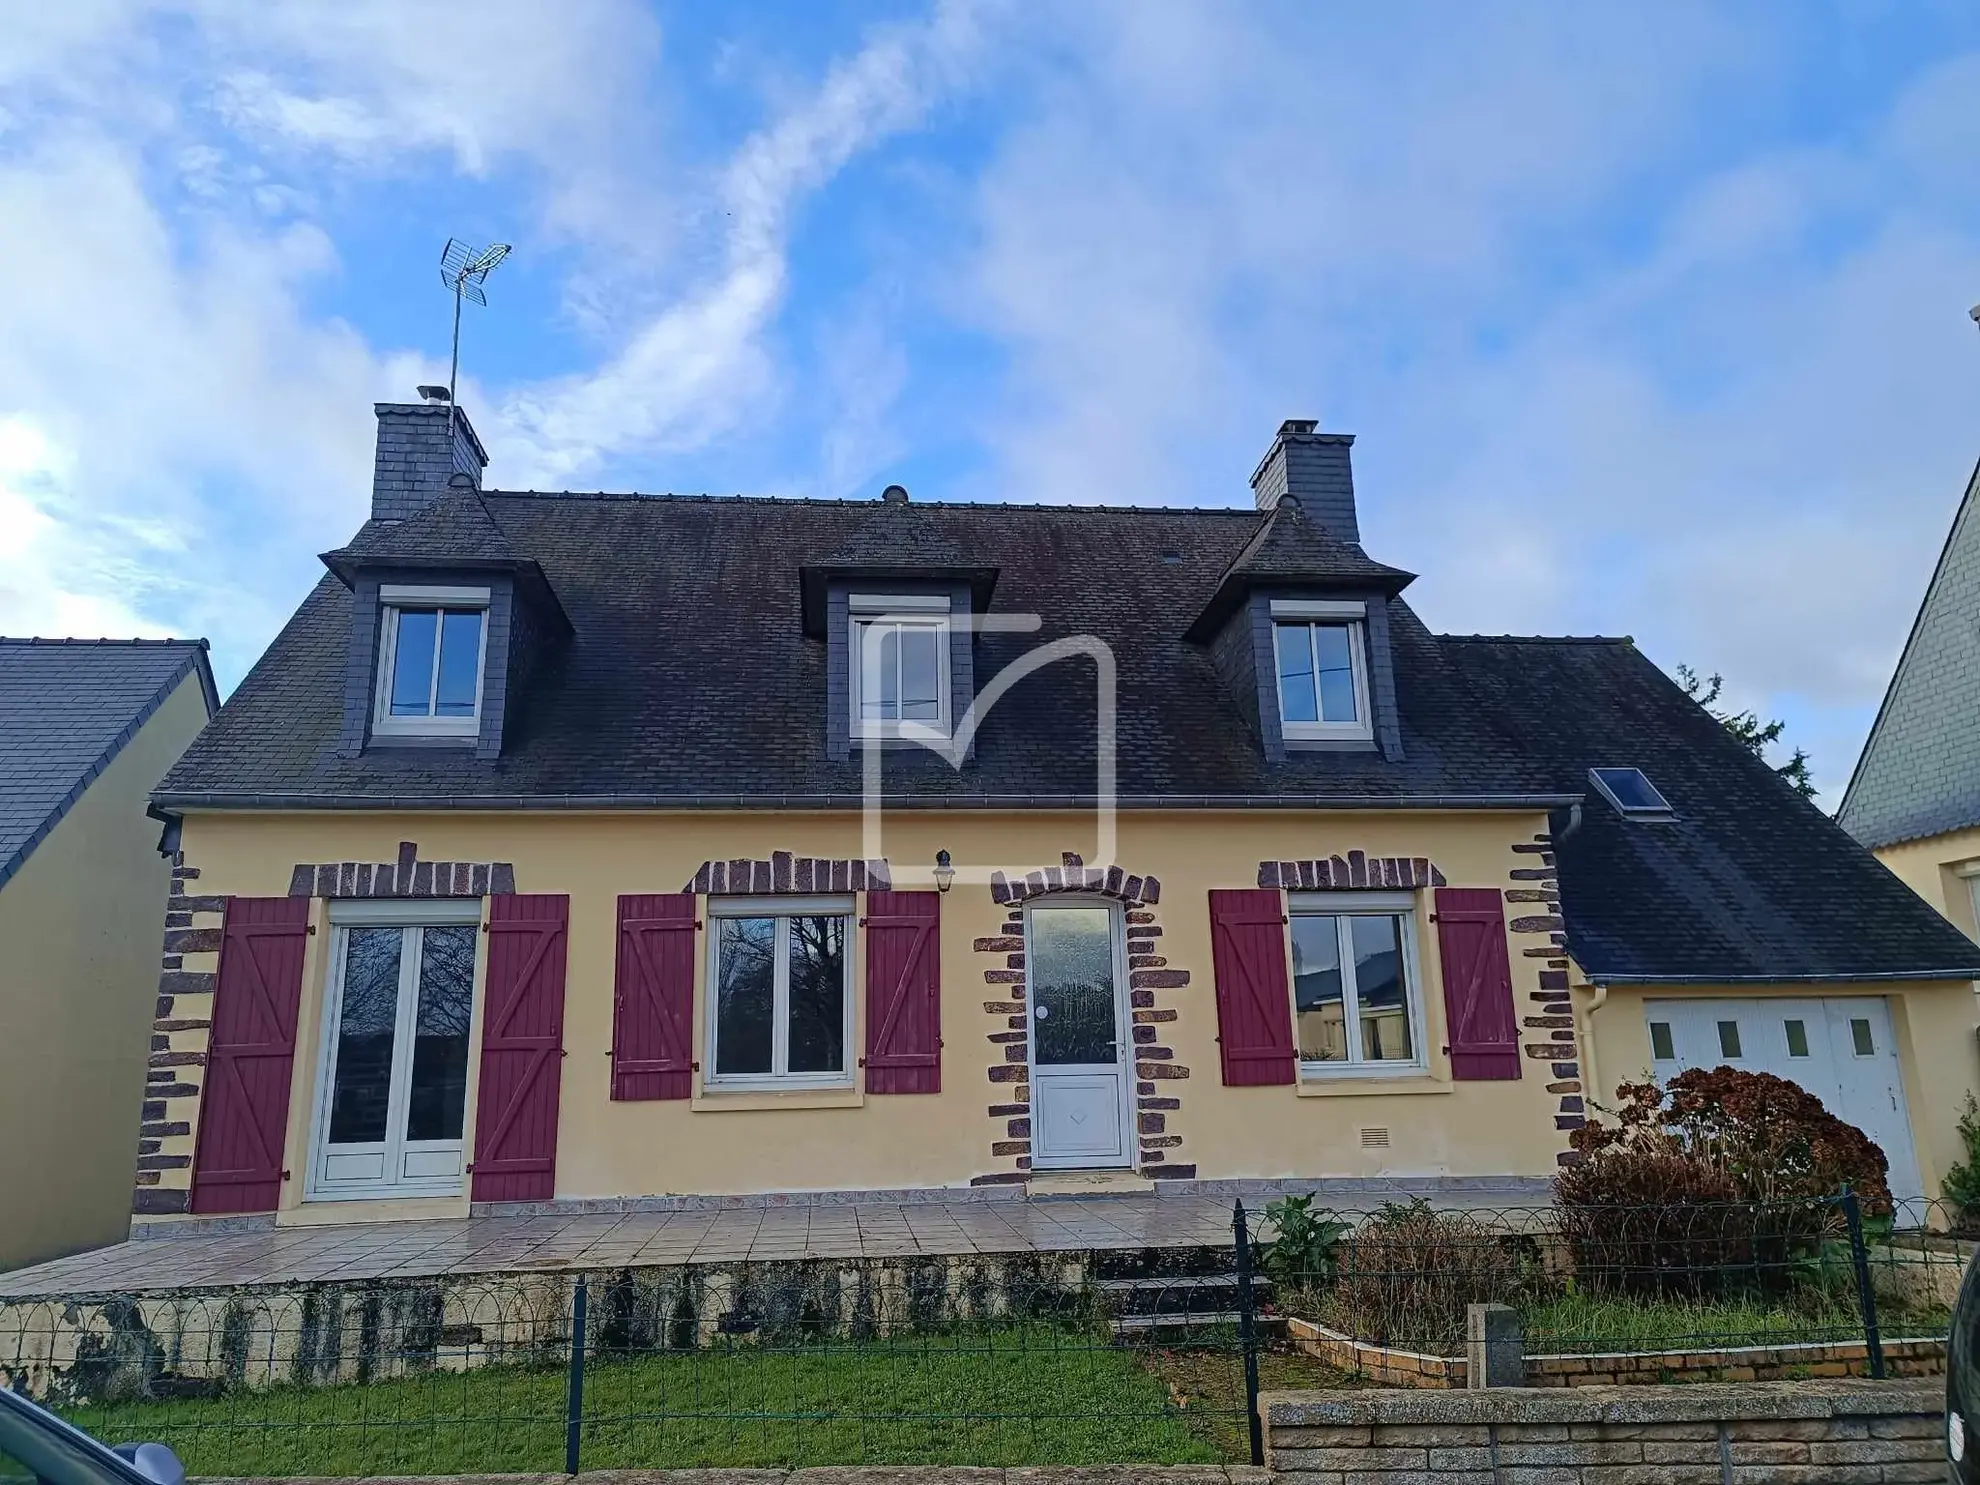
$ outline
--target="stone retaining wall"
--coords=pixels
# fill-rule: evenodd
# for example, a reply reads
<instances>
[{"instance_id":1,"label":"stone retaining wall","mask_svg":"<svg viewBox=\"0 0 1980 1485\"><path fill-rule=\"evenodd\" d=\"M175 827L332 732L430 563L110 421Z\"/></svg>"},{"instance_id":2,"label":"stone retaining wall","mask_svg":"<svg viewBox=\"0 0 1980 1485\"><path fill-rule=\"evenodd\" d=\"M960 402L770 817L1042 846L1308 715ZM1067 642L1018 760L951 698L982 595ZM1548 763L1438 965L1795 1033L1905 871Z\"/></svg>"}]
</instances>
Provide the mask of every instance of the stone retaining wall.
<instances>
[{"instance_id":1,"label":"stone retaining wall","mask_svg":"<svg viewBox=\"0 0 1980 1485\"><path fill-rule=\"evenodd\" d=\"M1614 1353L1527 1354L1525 1383L1530 1387L1588 1387L1681 1382L1735 1382L1869 1377L1868 1347L1863 1341L1784 1343L1762 1346ZM1287 1334L1296 1348L1329 1364L1387 1386L1461 1390L1469 1385L1467 1359L1419 1353L1361 1341L1295 1316L1287 1321ZM1888 1376L1915 1379L1944 1373L1947 1348L1944 1339L1887 1339L1882 1344Z\"/></svg>"},{"instance_id":2,"label":"stone retaining wall","mask_svg":"<svg viewBox=\"0 0 1980 1485\"><path fill-rule=\"evenodd\" d=\"M1352 1485L1356 1482L1438 1480L1441 1485L1862 1485L1945 1480L1942 1388L1915 1383L1841 1380L1791 1383L1709 1384L1672 1388L1509 1389L1460 1392L1400 1391L1267 1393L1262 1399L1271 1469L1287 1485Z\"/></svg>"}]
</instances>

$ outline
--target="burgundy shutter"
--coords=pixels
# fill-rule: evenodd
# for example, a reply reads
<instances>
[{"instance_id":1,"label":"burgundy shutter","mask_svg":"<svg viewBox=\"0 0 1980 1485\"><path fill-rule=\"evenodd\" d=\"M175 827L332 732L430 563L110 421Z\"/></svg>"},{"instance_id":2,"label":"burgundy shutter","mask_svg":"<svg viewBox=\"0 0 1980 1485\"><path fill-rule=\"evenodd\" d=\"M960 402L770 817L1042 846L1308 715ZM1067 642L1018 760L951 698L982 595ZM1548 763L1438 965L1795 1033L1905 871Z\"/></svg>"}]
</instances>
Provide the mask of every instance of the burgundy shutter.
<instances>
[{"instance_id":1,"label":"burgundy shutter","mask_svg":"<svg viewBox=\"0 0 1980 1485\"><path fill-rule=\"evenodd\" d=\"M226 904L193 1169L191 1211L202 1215L275 1211L279 1201L310 903L309 897L255 898L229 897Z\"/></svg>"},{"instance_id":2,"label":"burgundy shutter","mask_svg":"<svg viewBox=\"0 0 1980 1485\"><path fill-rule=\"evenodd\" d=\"M559 895L501 895L489 897L488 950L472 1191L474 1201L541 1201L553 1197L562 1057L561 1040L569 898Z\"/></svg>"},{"instance_id":3,"label":"burgundy shutter","mask_svg":"<svg viewBox=\"0 0 1980 1485\"><path fill-rule=\"evenodd\" d=\"M1209 892L1212 950L1223 1081L1228 1086L1288 1085L1296 1081L1296 1062L1285 941L1285 914L1281 892L1274 889L1222 889Z\"/></svg>"},{"instance_id":4,"label":"burgundy shutter","mask_svg":"<svg viewBox=\"0 0 1980 1485\"><path fill-rule=\"evenodd\" d=\"M691 1095L695 912L694 894L626 895L619 896L612 1055L612 1100L686 1099Z\"/></svg>"},{"instance_id":5,"label":"burgundy shutter","mask_svg":"<svg viewBox=\"0 0 1980 1485\"><path fill-rule=\"evenodd\" d=\"M1436 890L1435 902L1453 1078L1457 1080L1518 1080L1521 1076L1518 1018L1514 1002L1506 928L1500 890L1444 887Z\"/></svg>"},{"instance_id":6,"label":"burgundy shutter","mask_svg":"<svg viewBox=\"0 0 1980 1485\"><path fill-rule=\"evenodd\" d=\"M936 1093L940 1091L940 893L871 891L867 894L866 939L866 1091L876 1094Z\"/></svg>"}]
</instances>

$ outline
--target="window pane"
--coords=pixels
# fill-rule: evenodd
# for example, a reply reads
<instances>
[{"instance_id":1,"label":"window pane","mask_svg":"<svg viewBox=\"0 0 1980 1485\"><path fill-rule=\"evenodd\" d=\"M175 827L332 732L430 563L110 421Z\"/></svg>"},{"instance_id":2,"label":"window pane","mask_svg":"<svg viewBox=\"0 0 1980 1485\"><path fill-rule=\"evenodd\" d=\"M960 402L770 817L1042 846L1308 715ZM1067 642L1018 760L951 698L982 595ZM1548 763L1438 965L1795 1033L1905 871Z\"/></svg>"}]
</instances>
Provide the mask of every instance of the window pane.
<instances>
[{"instance_id":1,"label":"window pane","mask_svg":"<svg viewBox=\"0 0 1980 1485\"><path fill-rule=\"evenodd\" d=\"M429 926L421 931L420 972L406 1134L408 1140L454 1140L462 1137L469 1048L469 1033L477 929L473 924Z\"/></svg>"},{"instance_id":2,"label":"window pane","mask_svg":"<svg viewBox=\"0 0 1980 1485\"><path fill-rule=\"evenodd\" d=\"M775 918L724 918L718 920L717 1075L769 1074L772 1070L772 1028L774 989Z\"/></svg>"},{"instance_id":3,"label":"window pane","mask_svg":"<svg viewBox=\"0 0 1980 1485\"><path fill-rule=\"evenodd\" d=\"M1282 721L1289 723L1311 723L1320 720L1307 625L1274 625Z\"/></svg>"},{"instance_id":4,"label":"window pane","mask_svg":"<svg viewBox=\"0 0 1980 1485\"><path fill-rule=\"evenodd\" d=\"M390 691L390 714L396 716L428 716L437 627L438 611L431 609L404 609L398 611L393 670Z\"/></svg>"},{"instance_id":5,"label":"window pane","mask_svg":"<svg viewBox=\"0 0 1980 1485\"><path fill-rule=\"evenodd\" d=\"M1402 981L1400 923L1395 917L1355 916L1348 919L1355 970L1356 999L1361 1029L1362 1055L1365 1060L1410 1060L1414 1055L1408 1006Z\"/></svg>"},{"instance_id":6,"label":"window pane","mask_svg":"<svg viewBox=\"0 0 1980 1485\"><path fill-rule=\"evenodd\" d=\"M472 717L475 713L476 686L480 657L480 639L483 614L479 611L447 611L442 615L438 684L435 715L446 717Z\"/></svg>"},{"instance_id":7,"label":"window pane","mask_svg":"<svg viewBox=\"0 0 1980 1485\"><path fill-rule=\"evenodd\" d=\"M1784 1024L1789 1057L1804 1058L1810 1055L1805 1023L1801 1020L1787 1020Z\"/></svg>"},{"instance_id":8,"label":"window pane","mask_svg":"<svg viewBox=\"0 0 1980 1485\"><path fill-rule=\"evenodd\" d=\"M1319 669L1318 681L1321 719L1328 722L1355 722L1357 715L1353 678L1349 627L1341 625L1315 625L1313 634Z\"/></svg>"},{"instance_id":9,"label":"window pane","mask_svg":"<svg viewBox=\"0 0 1980 1485\"><path fill-rule=\"evenodd\" d=\"M861 716L870 720L893 720L899 717L899 626L884 623L862 622L855 627L855 634L859 647Z\"/></svg>"},{"instance_id":10,"label":"window pane","mask_svg":"<svg viewBox=\"0 0 1980 1485\"><path fill-rule=\"evenodd\" d=\"M345 964L332 1088L329 1140L331 1144L378 1143L385 1139L404 930L396 928L354 928L347 931Z\"/></svg>"},{"instance_id":11,"label":"window pane","mask_svg":"<svg viewBox=\"0 0 1980 1485\"><path fill-rule=\"evenodd\" d=\"M1115 990L1113 968L1111 911L1100 907L1059 907L1034 911L1030 916L1029 961L1034 1001L1035 1060L1041 1065L1094 1065L1115 1063L1117 1055Z\"/></svg>"},{"instance_id":12,"label":"window pane","mask_svg":"<svg viewBox=\"0 0 1980 1485\"><path fill-rule=\"evenodd\" d=\"M1337 917L1297 915L1292 918L1293 974L1300 1057L1306 1061L1346 1061L1348 1054Z\"/></svg>"},{"instance_id":13,"label":"window pane","mask_svg":"<svg viewBox=\"0 0 1980 1485\"><path fill-rule=\"evenodd\" d=\"M802 916L789 919L790 940L788 1070L793 1073L843 1072L846 1068L844 1043L846 979L844 955L846 919L835 916Z\"/></svg>"},{"instance_id":14,"label":"window pane","mask_svg":"<svg viewBox=\"0 0 1980 1485\"><path fill-rule=\"evenodd\" d=\"M903 626L900 632L900 715L903 719L928 721L940 719L940 630L932 625Z\"/></svg>"},{"instance_id":15,"label":"window pane","mask_svg":"<svg viewBox=\"0 0 1980 1485\"><path fill-rule=\"evenodd\" d=\"M1737 1060L1742 1056L1739 1024L1735 1021L1719 1021L1717 1027L1722 1056L1729 1060Z\"/></svg>"},{"instance_id":16,"label":"window pane","mask_svg":"<svg viewBox=\"0 0 1980 1485\"><path fill-rule=\"evenodd\" d=\"M1672 1026L1666 1022L1653 1022L1649 1024L1653 1059L1660 1061L1671 1061L1676 1059Z\"/></svg>"},{"instance_id":17,"label":"window pane","mask_svg":"<svg viewBox=\"0 0 1980 1485\"><path fill-rule=\"evenodd\" d=\"M1854 1055L1866 1057L1875 1055L1876 1050L1871 1022L1867 1019L1857 1018L1850 1021Z\"/></svg>"}]
</instances>

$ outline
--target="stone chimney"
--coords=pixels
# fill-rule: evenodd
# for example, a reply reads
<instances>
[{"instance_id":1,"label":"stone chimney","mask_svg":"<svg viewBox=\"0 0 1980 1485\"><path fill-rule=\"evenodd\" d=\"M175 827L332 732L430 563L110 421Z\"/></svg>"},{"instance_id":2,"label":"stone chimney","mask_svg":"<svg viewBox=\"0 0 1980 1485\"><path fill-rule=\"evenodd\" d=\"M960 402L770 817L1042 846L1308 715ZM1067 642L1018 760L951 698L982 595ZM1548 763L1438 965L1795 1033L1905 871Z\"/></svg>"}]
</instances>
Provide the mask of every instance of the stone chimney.
<instances>
[{"instance_id":1,"label":"stone chimney","mask_svg":"<svg viewBox=\"0 0 1980 1485\"><path fill-rule=\"evenodd\" d=\"M1306 514L1336 538L1359 544L1359 537L1350 458L1354 435L1316 432L1316 420L1290 419L1282 423L1273 444L1250 479L1259 510L1271 510L1287 495L1295 499Z\"/></svg>"},{"instance_id":2,"label":"stone chimney","mask_svg":"<svg viewBox=\"0 0 1980 1485\"><path fill-rule=\"evenodd\" d=\"M433 502L457 481L470 488L479 488L488 457L464 410L457 410L451 443L448 438L450 405L445 387L422 386L420 403L375 403L378 424L371 515L376 520L404 520Z\"/></svg>"}]
</instances>

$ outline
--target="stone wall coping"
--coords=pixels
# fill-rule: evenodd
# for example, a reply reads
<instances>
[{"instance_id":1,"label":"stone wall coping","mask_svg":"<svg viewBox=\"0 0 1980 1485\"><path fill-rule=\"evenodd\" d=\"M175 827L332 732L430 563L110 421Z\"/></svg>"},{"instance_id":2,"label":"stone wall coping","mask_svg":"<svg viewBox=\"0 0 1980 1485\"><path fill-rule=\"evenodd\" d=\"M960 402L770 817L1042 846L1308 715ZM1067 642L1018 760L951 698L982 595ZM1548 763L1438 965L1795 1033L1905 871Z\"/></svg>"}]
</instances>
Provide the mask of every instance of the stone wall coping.
<instances>
[{"instance_id":1,"label":"stone wall coping","mask_svg":"<svg viewBox=\"0 0 1980 1485\"><path fill-rule=\"evenodd\" d=\"M530 1473L367 1477L363 1481L341 1477L284 1477L280 1479L201 1477L219 1485L309 1485L1270 1485L1273 1475L1264 1467L1207 1465L1118 1465L1065 1467L856 1466L815 1467L792 1470L768 1468L728 1468L583 1471L577 1475Z\"/></svg>"},{"instance_id":2,"label":"stone wall coping","mask_svg":"<svg viewBox=\"0 0 1980 1485\"><path fill-rule=\"evenodd\" d=\"M1406 1424L1643 1424L1935 1414L1944 1410L1943 1384L1853 1379L1828 1380L1754 1383L1692 1383L1660 1387L1514 1388L1469 1391L1373 1390L1352 1392L1286 1391L1263 1393L1259 1404L1268 1429Z\"/></svg>"}]
</instances>

